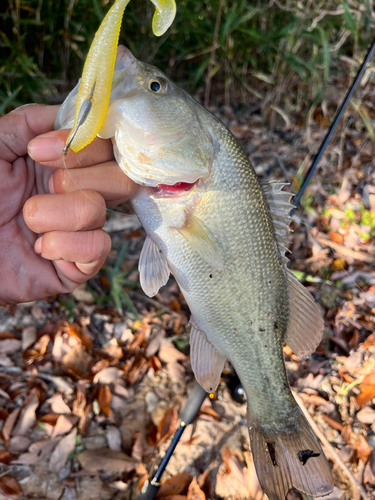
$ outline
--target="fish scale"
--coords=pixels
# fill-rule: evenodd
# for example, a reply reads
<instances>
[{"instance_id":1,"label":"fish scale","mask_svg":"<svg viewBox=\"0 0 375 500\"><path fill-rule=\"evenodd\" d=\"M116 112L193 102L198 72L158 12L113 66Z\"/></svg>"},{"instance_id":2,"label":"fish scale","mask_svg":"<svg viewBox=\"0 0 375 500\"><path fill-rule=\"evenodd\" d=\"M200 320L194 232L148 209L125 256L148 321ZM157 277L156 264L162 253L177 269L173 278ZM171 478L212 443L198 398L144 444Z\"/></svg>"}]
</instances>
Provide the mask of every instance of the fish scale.
<instances>
[{"instance_id":1,"label":"fish scale","mask_svg":"<svg viewBox=\"0 0 375 500\"><path fill-rule=\"evenodd\" d=\"M305 357L315 350L322 337L324 323L319 309L312 297L285 266L285 250L289 228L289 195L282 191L283 184L270 183L262 187L250 162L232 134L220 121L174 84L158 69L137 60L123 47L116 62L109 107L99 136L113 140L116 160L125 173L141 186L131 201L148 235L139 260L140 282L147 296L154 296L173 273L191 311L190 358L195 377L206 391L217 389L225 359L231 362L243 385L248 400L248 429L255 467L261 485L270 500L284 500L290 488L294 487L310 496L322 496L332 492L333 484L329 465L315 436L294 399L289 387L283 356L283 342L287 343L298 356ZM61 108L56 126L72 126L71 112L77 91L73 91Z\"/></svg>"},{"instance_id":2,"label":"fish scale","mask_svg":"<svg viewBox=\"0 0 375 500\"><path fill-rule=\"evenodd\" d=\"M155 223L150 217L152 210L145 208L144 192L132 202L147 232L167 257L172 273L176 279L186 299L198 328L202 330L219 351L233 363L249 400L254 402L250 407L250 418L273 422L276 414L283 414L289 409L288 418L294 417L295 403L289 391L282 356L282 339L284 335L288 308L285 278L275 240L270 214L253 168L232 136L218 126L216 132L221 147L213 164L210 184L196 210L196 216L205 223L221 244L220 249L225 256L226 269L223 275L213 270L184 240L178 232L171 230L169 221L165 220L153 231ZM270 348L275 346L274 322L278 324L277 344L278 348L274 353ZM230 205L231 209L230 219L225 216ZM275 386L283 388L275 394ZM215 273L215 282L209 277ZM271 318L267 317L270 312L275 315ZM264 373L263 377L259 377L259 373Z\"/></svg>"}]
</instances>

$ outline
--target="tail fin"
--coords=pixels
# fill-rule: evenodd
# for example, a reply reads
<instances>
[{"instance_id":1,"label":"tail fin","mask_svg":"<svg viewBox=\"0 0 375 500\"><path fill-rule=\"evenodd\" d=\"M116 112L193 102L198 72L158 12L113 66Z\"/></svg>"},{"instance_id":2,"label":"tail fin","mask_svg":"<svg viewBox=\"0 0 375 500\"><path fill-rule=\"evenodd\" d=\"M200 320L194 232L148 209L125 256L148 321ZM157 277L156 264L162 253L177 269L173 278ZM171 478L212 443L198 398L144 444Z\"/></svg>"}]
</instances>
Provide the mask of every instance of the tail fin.
<instances>
[{"instance_id":1,"label":"tail fin","mask_svg":"<svg viewBox=\"0 0 375 500\"><path fill-rule=\"evenodd\" d=\"M261 429L259 425L249 423L250 442L257 474L260 484L270 500L285 500L287 494L291 487L313 497L328 495L333 489L333 480L328 462L318 442L316 437L302 413L298 419L299 429L294 432L275 435L266 435Z\"/></svg>"}]
</instances>

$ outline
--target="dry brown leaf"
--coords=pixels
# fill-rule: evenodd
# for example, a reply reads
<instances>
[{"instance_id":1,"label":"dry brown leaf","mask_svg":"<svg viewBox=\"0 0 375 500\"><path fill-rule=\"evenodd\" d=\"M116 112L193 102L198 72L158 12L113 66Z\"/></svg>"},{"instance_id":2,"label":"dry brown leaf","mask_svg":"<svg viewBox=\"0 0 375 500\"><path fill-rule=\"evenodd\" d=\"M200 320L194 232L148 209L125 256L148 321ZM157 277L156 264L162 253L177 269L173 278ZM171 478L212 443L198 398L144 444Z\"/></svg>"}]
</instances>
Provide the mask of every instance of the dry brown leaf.
<instances>
[{"instance_id":1,"label":"dry brown leaf","mask_svg":"<svg viewBox=\"0 0 375 500\"><path fill-rule=\"evenodd\" d=\"M74 322L71 324L66 323L64 330L67 333L75 338L79 340L86 349L91 350L93 346L93 342L91 336L81 328L81 326Z\"/></svg>"},{"instance_id":2,"label":"dry brown leaf","mask_svg":"<svg viewBox=\"0 0 375 500\"><path fill-rule=\"evenodd\" d=\"M75 376L80 377L89 370L90 365L93 359L82 344L76 344L68 353L63 356L62 361L68 370L72 372Z\"/></svg>"},{"instance_id":3,"label":"dry brown leaf","mask_svg":"<svg viewBox=\"0 0 375 500\"><path fill-rule=\"evenodd\" d=\"M86 387L84 383L80 382L77 383L76 397L74 401L73 402L73 406L72 406L74 414L82 418L85 414L86 400L85 392L86 394Z\"/></svg>"},{"instance_id":4,"label":"dry brown leaf","mask_svg":"<svg viewBox=\"0 0 375 500\"><path fill-rule=\"evenodd\" d=\"M221 419L221 418L218 414L212 407L204 405L200 409L200 415L206 415L210 416L216 420L220 421Z\"/></svg>"},{"instance_id":5,"label":"dry brown leaf","mask_svg":"<svg viewBox=\"0 0 375 500\"><path fill-rule=\"evenodd\" d=\"M344 239L343 235L339 233L335 233L334 231L330 231L328 234L330 240L333 241L334 241L340 245L341 245L344 240ZM340 269L342 269L341 267Z\"/></svg>"},{"instance_id":6,"label":"dry brown leaf","mask_svg":"<svg viewBox=\"0 0 375 500\"><path fill-rule=\"evenodd\" d=\"M158 356L161 361L165 363L169 363L179 361L185 361L186 359L186 355L185 355L176 349L173 344L167 344L160 349Z\"/></svg>"},{"instance_id":7,"label":"dry brown leaf","mask_svg":"<svg viewBox=\"0 0 375 500\"><path fill-rule=\"evenodd\" d=\"M37 356L42 356L46 353L48 345L51 339L49 335L47 334L41 336L35 344L33 351L34 350L35 350L37 354Z\"/></svg>"},{"instance_id":8,"label":"dry brown leaf","mask_svg":"<svg viewBox=\"0 0 375 500\"><path fill-rule=\"evenodd\" d=\"M110 405L112 397L111 391L107 385L103 385L99 387L98 396L98 402L101 409L104 414L108 417L109 415L111 410Z\"/></svg>"},{"instance_id":9,"label":"dry brown leaf","mask_svg":"<svg viewBox=\"0 0 375 500\"><path fill-rule=\"evenodd\" d=\"M123 357L123 352L121 348L117 344L115 345L110 345L99 350L99 351L96 352L102 357L109 360L111 363L115 364L119 362Z\"/></svg>"},{"instance_id":10,"label":"dry brown leaf","mask_svg":"<svg viewBox=\"0 0 375 500\"><path fill-rule=\"evenodd\" d=\"M55 438L61 436L70 432L73 427L77 424L79 417L75 416L71 416L61 415L58 419L55 426L54 427L51 436L51 438Z\"/></svg>"},{"instance_id":11,"label":"dry brown leaf","mask_svg":"<svg viewBox=\"0 0 375 500\"><path fill-rule=\"evenodd\" d=\"M146 348L145 353L146 358L148 358L155 355L159 350L162 341L165 335L165 330L161 329L157 332L157 333L153 335Z\"/></svg>"},{"instance_id":12,"label":"dry brown leaf","mask_svg":"<svg viewBox=\"0 0 375 500\"><path fill-rule=\"evenodd\" d=\"M57 393L58 394L55 394L50 398L46 401L51 405L52 412L56 414L70 414L71 412L70 408L69 407L64 401L62 397L62 395Z\"/></svg>"},{"instance_id":13,"label":"dry brown leaf","mask_svg":"<svg viewBox=\"0 0 375 500\"><path fill-rule=\"evenodd\" d=\"M5 421L5 422L2 428L1 433L4 441L6 445L8 444L12 433L13 428L18 417L21 411L21 408L17 408L11 412Z\"/></svg>"},{"instance_id":14,"label":"dry brown leaf","mask_svg":"<svg viewBox=\"0 0 375 500\"><path fill-rule=\"evenodd\" d=\"M10 439L10 440L8 448L9 452L13 453L17 453L25 452L29 447L32 442L30 439L24 436L15 436Z\"/></svg>"},{"instance_id":15,"label":"dry brown leaf","mask_svg":"<svg viewBox=\"0 0 375 500\"><path fill-rule=\"evenodd\" d=\"M371 347L375 345L375 332L374 332L368 336L364 342L363 346L365 349L369 349Z\"/></svg>"},{"instance_id":16,"label":"dry brown leaf","mask_svg":"<svg viewBox=\"0 0 375 500\"><path fill-rule=\"evenodd\" d=\"M363 380L360 386L361 392L361 393L357 398L357 402L358 406L362 406L372 400L375 396L375 372L373 372L366 376Z\"/></svg>"},{"instance_id":17,"label":"dry brown leaf","mask_svg":"<svg viewBox=\"0 0 375 500\"><path fill-rule=\"evenodd\" d=\"M9 412L5 409L1 407L0 408L0 421L4 421L8 418L9 414Z\"/></svg>"},{"instance_id":18,"label":"dry brown leaf","mask_svg":"<svg viewBox=\"0 0 375 500\"><path fill-rule=\"evenodd\" d=\"M206 500L206 496L204 492L200 489L199 485L198 485L196 477L193 477L193 479L190 484L188 489L187 496L187 500Z\"/></svg>"},{"instance_id":19,"label":"dry brown leaf","mask_svg":"<svg viewBox=\"0 0 375 500\"><path fill-rule=\"evenodd\" d=\"M375 451L372 451L370 455L364 471L363 482L364 484L368 484L372 486L375 486Z\"/></svg>"},{"instance_id":20,"label":"dry brown leaf","mask_svg":"<svg viewBox=\"0 0 375 500\"><path fill-rule=\"evenodd\" d=\"M85 450L77 455L76 457L82 468L89 472L99 473L114 472L129 472L134 470L138 462L124 453L116 452L106 448L95 450L94 454L92 450Z\"/></svg>"},{"instance_id":21,"label":"dry brown leaf","mask_svg":"<svg viewBox=\"0 0 375 500\"><path fill-rule=\"evenodd\" d=\"M230 451L229 451L228 447L225 447L221 455L226 469L227 474L229 474L231 473L231 469L229 459L231 455Z\"/></svg>"},{"instance_id":22,"label":"dry brown leaf","mask_svg":"<svg viewBox=\"0 0 375 500\"><path fill-rule=\"evenodd\" d=\"M142 433L137 431L134 443L132 449L131 456L138 461L141 462L143 458L143 442Z\"/></svg>"},{"instance_id":23,"label":"dry brown leaf","mask_svg":"<svg viewBox=\"0 0 375 500\"><path fill-rule=\"evenodd\" d=\"M29 326L25 328L24 328L22 332L22 350L24 351L30 347L36 341L37 337L37 330L35 326Z\"/></svg>"},{"instance_id":24,"label":"dry brown leaf","mask_svg":"<svg viewBox=\"0 0 375 500\"><path fill-rule=\"evenodd\" d=\"M342 423L338 422L330 417L328 416L323 414L322 417L330 427L341 432L342 431L344 427Z\"/></svg>"},{"instance_id":25,"label":"dry brown leaf","mask_svg":"<svg viewBox=\"0 0 375 500\"><path fill-rule=\"evenodd\" d=\"M232 477L236 479L246 487L248 486L244 470L237 457L233 455L227 447L225 447L222 454L222 458L226 468L227 474L231 474Z\"/></svg>"},{"instance_id":26,"label":"dry brown leaf","mask_svg":"<svg viewBox=\"0 0 375 500\"><path fill-rule=\"evenodd\" d=\"M358 456L362 461L366 462L371 452L371 448L370 446L362 435L361 435L358 440L353 446L356 451Z\"/></svg>"},{"instance_id":27,"label":"dry brown leaf","mask_svg":"<svg viewBox=\"0 0 375 500\"><path fill-rule=\"evenodd\" d=\"M22 345L21 341L14 338L8 338L4 340L0 340L0 352L1 354L10 355L21 349Z\"/></svg>"},{"instance_id":28,"label":"dry brown leaf","mask_svg":"<svg viewBox=\"0 0 375 500\"><path fill-rule=\"evenodd\" d=\"M19 417L17 423L14 428L13 435L25 435L34 425L36 421L36 416L35 412L39 405L39 399L37 393L37 389L35 388L30 391L29 396L25 400Z\"/></svg>"},{"instance_id":29,"label":"dry brown leaf","mask_svg":"<svg viewBox=\"0 0 375 500\"><path fill-rule=\"evenodd\" d=\"M155 446L157 443L157 427L153 424L151 424L147 429L147 441L151 446Z\"/></svg>"},{"instance_id":30,"label":"dry brown leaf","mask_svg":"<svg viewBox=\"0 0 375 500\"><path fill-rule=\"evenodd\" d=\"M4 450L0 450L0 462L4 464L9 464L11 459L12 458L10 453L9 452Z\"/></svg>"},{"instance_id":31,"label":"dry brown leaf","mask_svg":"<svg viewBox=\"0 0 375 500\"><path fill-rule=\"evenodd\" d=\"M5 475L5 476L0 477L0 491L5 497L13 499L18 499L22 494L22 490L19 484L16 479L10 476Z\"/></svg>"},{"instance_id":32,"label":"dry brown leaf","mask_svg":"<svg viewBox=\"0 0 375 500\"><path fill-rule=\"evenodd\" d=\"M161 363L158 357L154 356L149 357L148 360L149 367L156 373L158 373L162 367Z\"/></svg>"},{"instance_id":33,"label":"dry brown leaf","mask_svg":"<svg viewBox=\"0 0 375 500\"><path fill-rule=\"evenodd\" d=\"M122 444L121 433L118 427L114 426L115 425L111 425L107 427L106 437L109 448L113 451L120 452Z\"/></svg>"},{"instance_id":34,"label":"dry brown leaf","mask_svg":"<svg viewBox=\"0 0 375 500\"><path fill-rule=\"evenodd\" d=\"M123 375L123 371L115 367L107 367L96 373L93 380L94 383L109 384L114 382L115 380Z\"/></svg>"},{"instance_id":35,"label":"dry brown leaf","mask_svg":"<svg viewBox=\"0 0 375 500\"><path fill-rule=\"evenodd\" d=\"M0 332L0 342L1 340L10 339L16 339L16 337L13 333L4 331L6 332Z\"/></svg>"},{"instance_id":36,"label":"dry brown leaf","mask_svg":"<svg viewBox=\"0 0 375 500\"><path fill-rule=\"evenodd\" d=\"M31 444L27 453L22 453L19 457L12 461L13 464L30 465L34 465L42 460L51 453L53 449L56 445L59 439L47 439L49 440L37 441Z\"/></svg>"},{"instance_id":37,"label":"dry brown leaf","mask_svg":"<svg viewBox=\"0 0 375 500\"><path fill-rule=\"evenodd\" d=\"M178 422L178 415L176 407L172 405L172 407L166 410L163 416L158 425L158 435L157 433L158 446L164 442L176 431Z\"/></svg>"},{"instance_id":38,"label":"dry brown leaf","mask_svg":"<svg viewBox=\"0 0 375 500\"><path fill-rule=\"evenodd\" d=\"M65 465L67 461L69 456L75 448L76 442L77 430L75 427L67 436L61 438L51 455L49 463L49 470L56 472L59 472Z\"/></svg>"},{"instance_id":39,"label":"dry brown leaf","mask_svg":"<svg viewBox=\"0 0 375 500\"><path fill-rule=\"evenodd\" d=\"M178 495L185 490L191 481L191 477L189 472L183 472L172 477L163 482L160 487L156 496L157 499L162 498L170 497L176 495Z\"/></svg>"},{"instance_id":40,"label":"dry brown leaf","mask_svg":"<svg viewBox=\"0 0 375 500\"><path fill-rule=\"evenodd\" d=\"M148 364L146 358L142 354L138 354L134 359L131 368L127 371L126 376L126 380L129 385L133 385L141 379L148 369Z\"/></svg>"},{"instance_id":41,"label":"dry brown leaf","mask_svg":"<svg viewBox=\"0 0 375 500\"><path fill-rule=\"evenodd\" d=\"M180 363L176 362L171 362L167 364L167 368L168 374L171 379L184 380L185 378L185 369Z\"/></svg>"},{"instance_id":42,"label":"dry brown leaf","mask_svg":"<svg viewBox=\"0 0 375 500\"><path fill-rule=\"evenodd\" d=\"M170 495L172 496L163 497L164 500L187 500L187 496L185 495Z\"/></svg>"},{"instance_id":43,"label":"dry brown leaf","mask_svg":"<svg viewBox=\"0 0 375 500\"><path fill-rule=\"evenodd\" d=\"M341 433L342 438L345 443L349 444L351 441L351 437L352 429L350 425L344 425L342 430Z\"/></svg>"},{"instance_id":44,"label":"dry brown leaf","mask_svg":"<svg viewBox=\"0 0 375 500\"><path fill-rule=\"evenodd\" d=\"M329 403L329 402L323 398L319 396L312 394L299 393L299 395L305 404L317 406L326 405L330 404Z\"/></svg>"}]
</instances>

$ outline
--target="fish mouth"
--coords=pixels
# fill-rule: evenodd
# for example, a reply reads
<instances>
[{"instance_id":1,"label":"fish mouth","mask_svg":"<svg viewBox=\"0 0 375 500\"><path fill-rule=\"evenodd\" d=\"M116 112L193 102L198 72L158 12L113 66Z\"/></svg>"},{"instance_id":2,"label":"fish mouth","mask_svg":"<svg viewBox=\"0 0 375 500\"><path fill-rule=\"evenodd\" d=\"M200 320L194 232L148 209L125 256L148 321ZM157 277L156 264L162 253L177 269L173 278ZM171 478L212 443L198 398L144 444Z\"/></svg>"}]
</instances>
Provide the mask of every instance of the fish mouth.
<instances>
[{"instance_id":1,"label":"fish mouth","mask_svg":"<svg viewBox=\"0 0 375 500\"><path fill-rule=\"evenodd\" d=\"M175 198L180 196L184 196L191 192L200 180L201 179L197 179L196 181L192 183L182 182L178 182L172 185L163 184L159 184L155 187L151 188L153 192L153 196L160 198Z\"/></svg>"}]
</instances>

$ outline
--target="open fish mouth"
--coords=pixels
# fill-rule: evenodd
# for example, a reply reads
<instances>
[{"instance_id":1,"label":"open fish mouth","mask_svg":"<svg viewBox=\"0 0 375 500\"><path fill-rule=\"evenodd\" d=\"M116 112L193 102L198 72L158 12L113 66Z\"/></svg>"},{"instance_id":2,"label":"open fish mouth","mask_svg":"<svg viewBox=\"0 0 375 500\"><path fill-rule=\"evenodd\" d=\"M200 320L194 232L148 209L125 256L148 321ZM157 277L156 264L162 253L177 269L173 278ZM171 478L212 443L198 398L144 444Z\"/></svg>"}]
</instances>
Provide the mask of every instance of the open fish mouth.
<instances>
[{"instance_id":1,"label":"open fish mouth","mask_svg":"<svg viewBox=\"0 0 375 500\"><path fill-rule=\"evenodd\" d=\"M198 183L202 179L198 179L192 183L182 182L178 182L172 185L164 184L159 184L155 187L151 188L153 192L153 196L159 198L175 198L181 196L186 196Z\"/></svg>"}]
</instances>

